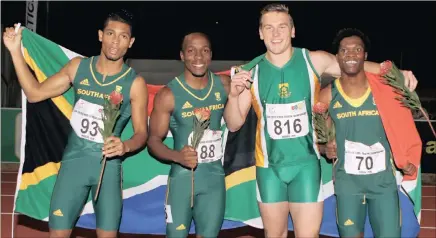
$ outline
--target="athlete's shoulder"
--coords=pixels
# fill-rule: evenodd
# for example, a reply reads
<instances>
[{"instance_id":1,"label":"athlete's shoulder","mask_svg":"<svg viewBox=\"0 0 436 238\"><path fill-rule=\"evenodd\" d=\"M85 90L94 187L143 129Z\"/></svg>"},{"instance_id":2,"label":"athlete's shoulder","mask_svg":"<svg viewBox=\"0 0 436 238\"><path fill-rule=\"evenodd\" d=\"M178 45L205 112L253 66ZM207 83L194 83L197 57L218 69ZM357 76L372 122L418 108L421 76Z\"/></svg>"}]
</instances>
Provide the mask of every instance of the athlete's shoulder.
<instances>
[{"instance_id":1,"label":"athlete's shoulder","mask_svg":"<svg viewBox=\"0 0 436 238\"><path fill-rule=\"evenodd\" d=\"M76 57L71 58L69 62L67 63L70 65L74 67L79 68L77 67L85 62L89 62L88 58L79 56L74 56Z\"/></svg>"},{"instance_id":2,"label":"athlete's shoulder","mask_svg":"<svg viewBox=\"0 0 436 238\"><path fill-rule=\"evenodd\" d=\"M132 85L133 83L132 87L139 86L143 87L145 86L146 88L147 84L146 79L142 76L140 74L136 74L135 72L134 77L132 77L132 82L133 80Z\"/></svg>"},{"instance_id":3,"label":"athlete's shoulder","mask_svg":"<svg viewBox=\"0 0 436 238\"><path fill-rule=\"evenodd\" d=\"M171 88L168 87L168 85L166 85L159 89L154 98L154 107L166 108L169 105L173 105L174 107L174 95L171 89Z\"/></svg>"},{"instance_id":4,"label":"athlete's shoulder","mask_svg":"<svg viewBox=\"0 0 436 238\"><path fill-rule=\"evenodd\" d=\"M77 56L70 59L70 60L64 67L63 71L67 73L69 76L72 84L74 85L75 79L77 76L81 74L80 70L81 66L83 69L83 61L84 61L83 57Z\"/></svg>"},{"instance_id":5,"label":"athlete's shoulder","mask_svg":"<svg viewBox=\"0 0 436 238\"><path fill-rule=\"evenodd\" d=\"M328 52L323 50L307 50L308 53L312 61L325 61L329 62L332 60L336 60L335 57L335 56Z\"/></svg>"}]
</instances>

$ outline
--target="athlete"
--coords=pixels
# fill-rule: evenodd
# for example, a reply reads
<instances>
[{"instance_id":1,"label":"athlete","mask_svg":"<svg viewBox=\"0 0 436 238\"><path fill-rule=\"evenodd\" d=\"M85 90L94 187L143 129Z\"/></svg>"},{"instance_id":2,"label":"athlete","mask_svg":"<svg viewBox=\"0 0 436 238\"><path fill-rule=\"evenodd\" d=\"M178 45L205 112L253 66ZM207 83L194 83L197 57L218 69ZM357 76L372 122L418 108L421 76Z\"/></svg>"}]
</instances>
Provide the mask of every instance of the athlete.
<instances>
[{"instance_id":1,"label":"athlete","mask_svg":"<svg viewBox=\"0 0 436 238\"><path fill-rule=\"evenodd\" d=\"M98 31L99 39L102 44L100 55L87 58L76 57L71 60L58 72L39 84L28 68L21 52L22 27L16 34L14 28L6 28L3 38L5 45L11 54L19 82L30 103L35 103L61 95L72 86L75 93L75 101L73 110L70 120L72 129L61 163L60 169L53 192L50 207L49 219L50 237L70 237L71 231L82 211L83 207L89 196L90 189L94 197L100 174L102 155L108 157L98 199L93 201L96 217L97 237L117 237L122 210L122 170L121 163L127 152L133 152L144 146L147 139L147 116L148 94L145 80L124 63L123 57L132 45L135 39L132 34L132 16L124 10L109 15L105 21L103 29ZM104 141L97 127L103 127L100 111L103 107L105 98L115 91L123 95L123 101L120 110L120 115L114 129L114 135ZM121 142L120 136L123 129L131 117L135 134L129 139Z\"/></svg>"},{"instance_id":2,"label":"athlete","mask_svg":"<svg viewBox=\"0 0 436 238\"><path fill-rule=\"evenodd\" d=\"M334 41L334 45L337 52L337 61L341 69L341 77L320 91L320 101L329 106L329 115L335 127L336 140L329 143L326 153L327 157L331 159L337 158L334 164L334 185L337 201L337 219L340 237L363 237L364 228L367 210L375 237L401 237L400 208L397 184L395 176L395 167L392 157L390 145L385 132L363 65L366 59L370 45L369 39L360 31L355 29L344 29L338 33ZM413 175L417 169L410 161L403 170L404 174Z\"/></svg>"},{"instance_id":3,"label":"athlete","mask_svg":"<svg viewBox=\"0 0 436 238\"><path fill-rule=\"evenodd\" d=\"M192 219L194 219L197 237L217 237L223 223L225 206L225 176L222 161L223 156L221 122L231 79L227 76L217 76L208 69L211 62L212 54L210 41L204 33L192 33L185 36L180 54L181 59L184 63L184 72L171 81L159 91L154 100L154 106L150 120L150 136L147 143L149 149L157 158L171 162L171 168L168 180L168 187L165 204L166 218L166 233L168 237L187 237ZM193 120L195 108L210 108L210 124L196 150L191 146L191 140L193 133ZM162 142L169 130L171 131L174 141L174 149L169 148ZM190 169L194 169L194 179L193 206L191 209L192 187L192 173Z\"/></svg>"},{"instance_id":4,"label":"athlete","mask_svg":"<svg viewBox=\"0 0 436 238\"><path fill-rule=\"evenodd\" d=\"M241 69L231 77L231 90L239 93L230 93L224 114L227 121L227 128L233 132L239 130L244 123L251 106L257 114L258 122L256 136L255 156L256 162L256 177L258 192L258 202L266 237L286 237L288 232L288 215L291 214L296 237L318 237L323 213L323 200L321 174L319 156L312 124L312 107L318 96L320 84L320 75L340 76L340 69L334 55L321 51L310 51L292 46L291 39L295 37L295 27L287 7L281 4L269 4L261 12L259 31L260 38L264 43L268 51L251 62L258 61L255 66L249 71ZM403 72L407 78L405 84L413 90L418 83L411 72ZM372 62L364 62L365 70L375 73L380 72L380 65Z\"/></svg>"}]
</instances>

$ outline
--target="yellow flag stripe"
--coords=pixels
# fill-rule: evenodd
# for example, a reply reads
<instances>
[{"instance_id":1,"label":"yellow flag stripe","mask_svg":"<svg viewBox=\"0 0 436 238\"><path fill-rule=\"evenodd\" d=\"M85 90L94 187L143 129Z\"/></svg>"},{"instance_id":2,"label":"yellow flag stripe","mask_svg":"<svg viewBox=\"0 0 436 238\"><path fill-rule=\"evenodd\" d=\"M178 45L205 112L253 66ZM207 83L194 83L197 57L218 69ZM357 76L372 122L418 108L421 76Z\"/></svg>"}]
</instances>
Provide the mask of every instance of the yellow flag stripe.
<instances>
[{"instance_id":1,"label":"yellow flag stripe","mask_svg":"<svg viewBox=\"0 0 436 238\"><path fill-rule=\"evenodd\" d=\"M31 68L35 73L38 81L40 82L44 82L47 78L47 77L43 71L38 67L34 60L29 54L26 48L24 48L24 57L26 62ZM51 99L64 115L70 120L72 112L72 105L61 95L62 96L55 97Z\"/></svg>"},{"instance_id":2,"label":"yellow flag stripe","mask_svg":"<svg viewBox=\"0 0 436 238\"><path fill-rule=\"evenodd\" d=\"M28 187L32 185L36 185L41 181L49 177L57 174L60 168L60 162L50 162L42 166L36 168L33 172L29 173L26 173L22 174L20 186L20 190L24 190L28 188Z\"/></svg>"},{"instance_id":3,"label":"yellow flag stripe","mask_svg":"<svg viewBox=\"0 0 436 238\"><path fill-rule=\"evenodd\" d=\"M257 179L256 178L256 170L255 166L250 166L252 167L245 168L237 171L227 176L226 176L225 180L226 184L226 190L227 190L233 187L249 181Z\"/></svg>"}]
</instances>

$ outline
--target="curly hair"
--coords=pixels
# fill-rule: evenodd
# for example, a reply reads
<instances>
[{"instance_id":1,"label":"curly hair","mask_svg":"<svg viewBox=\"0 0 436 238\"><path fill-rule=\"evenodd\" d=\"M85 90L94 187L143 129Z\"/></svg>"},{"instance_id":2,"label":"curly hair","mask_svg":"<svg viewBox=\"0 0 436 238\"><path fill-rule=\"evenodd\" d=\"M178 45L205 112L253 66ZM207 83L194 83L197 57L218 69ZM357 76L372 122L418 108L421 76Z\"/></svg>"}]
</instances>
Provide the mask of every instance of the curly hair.
<instances>
[{"instance_id":1,"label":"curly hair","mask_svg":"<svg viewBox=\"0 0 436 238\"><path fill-rule=\"evenodd\" d=\"M339 51L340 43L344 38L348 37L355 36L360 38L364 44L364 50L365 52L369 52L370 46L370 41L368 37L361 31L357 29L353 28L347 28L340 30L335 37L332 44L332 49L335 54Z\"/></svg>"}]
</instances>

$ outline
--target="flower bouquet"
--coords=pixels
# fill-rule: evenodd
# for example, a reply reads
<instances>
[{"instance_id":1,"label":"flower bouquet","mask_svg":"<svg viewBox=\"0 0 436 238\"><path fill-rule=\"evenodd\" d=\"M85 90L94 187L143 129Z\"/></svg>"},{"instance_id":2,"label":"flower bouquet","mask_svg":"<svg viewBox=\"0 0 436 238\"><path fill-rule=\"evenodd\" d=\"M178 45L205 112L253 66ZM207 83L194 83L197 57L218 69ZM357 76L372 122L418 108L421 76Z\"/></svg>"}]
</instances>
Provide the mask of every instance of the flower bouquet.
<instances>
[{"instance_id":1,"label":"flower bouquet","mask_svg":"<svg viewBox=\"0 0 436 238\"><path fill-rule=\"evenodd\" d=\"M335 138L335 128L333 122L329 128L327 124L328 114L328 105L324 103L320 102L318 102L314 105L313 109L314 121L314 127L317 137L317 143L321 144L325 144L329 142Z\"/></svg>"},{"instance_id":2,"label":"flower bouquet","mask_svg":"<svg viewBox=\"0 0 436 238\"><path fill-rule=\"evenodd\" d=\"M211 113L210 109L209 109L205 107L203 108L195 108L194 110L193 125L193 135L190 144L196 151L197 149L206 129L208 129L210 122L210 117ZM194 185L194 170L195 169L191 168L192 175L191 184L192 189L191 198L191 207L193 207Z\"/></svg>"},{"instance_id":3,"label":"flower bouquet","mask_svg":"<svg viewBox=\"0 0 436 238\"><path fill-rule=\"evenodd\" d=\"M113 133L113 130L115 126L117 120L120 114L119 110L123 100L123 96L119 90L115 90L110 94L108 98L105 98L102 113L103 128L98 128L103 138L104 143ZM103 156L102 161L102 166L101 170L98 184L95 196L95 200L97 200L99 193L104 172L106 163L106 156Z\"/></svg>"},{"instance_id":4,"label":"flower bouquet","mask_svg":"<svg viewBox=\"0 0 436 238\"><path fill-rule=\"evenodd\" d=\"M436 137L435 131L430 121L430 119L426 111L422 106L418 96L416 92L412 92L405 86L404 81L405 81L403 73L397 68L393 62L389 61L382 62L381 70L381 74L383 78L384 83L390 86L394 89L394 92L398 94L396 98L398 100L406 107L413 111L420 111L423 115L429 124L434 136Z\"/></svg>"}]
</instances>

